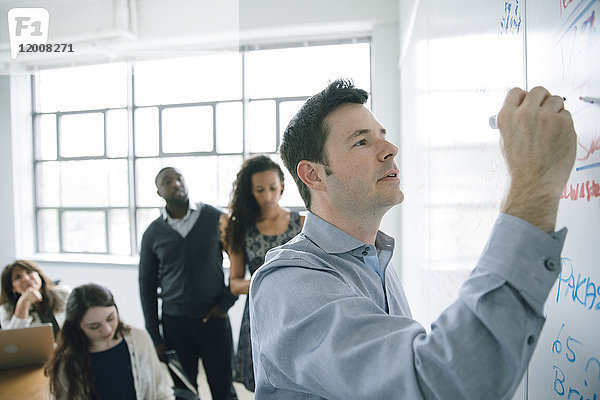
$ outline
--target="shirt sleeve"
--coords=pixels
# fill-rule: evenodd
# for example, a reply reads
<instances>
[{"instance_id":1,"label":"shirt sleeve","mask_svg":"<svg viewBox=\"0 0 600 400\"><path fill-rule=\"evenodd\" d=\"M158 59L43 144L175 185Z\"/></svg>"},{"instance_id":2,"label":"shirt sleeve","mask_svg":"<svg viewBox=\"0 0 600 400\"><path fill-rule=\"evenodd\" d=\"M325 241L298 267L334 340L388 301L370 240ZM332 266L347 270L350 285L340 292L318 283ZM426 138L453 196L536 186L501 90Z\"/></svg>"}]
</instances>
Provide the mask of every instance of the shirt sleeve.
<instances>
[{"instance_id":1,"label":"shirt sleeve","mask_svg":"<svg viewBox=\"0 0 600 400\"><path fill-rule=\"evenodd\" d=\"M371 398L450 399L494 399L509 398L517 387L531 356L544 320L542 313L543 304L560 270L560 253L566 232L560 232L549 235L524 221L507 215L500 215L476 269L462 286L459 297L433 324L429 333L417 322L406 316L386 314L366 296L359 293L338 274L318 267L312 257L278 260L276 266L256 273L251 286L251 324L257 386L266 381L271 388L310 394L330 399Z\"/></svg>"},{"instance_id":2,"label":"shirt sleeve","mask_svg":"<svg viewBox=\"0 0 600 400\"><path fill-rule=\"evenodd\" d=\"M147 230L143 236L141 245L139 266L138 275L140 298L145 321L145 327L156 346L164 342L160 334L159 328L158 311L158 297L157 293L159 277L158 279L159 262L153 250L150 236Z\"/></svg>"},{"instance_id":3,"label":"shirt sleeve","mask_svg":"<svg viewBox=\"0 0 600 400\"><path fill-rule=\"evenodd\" d=\"M31 316L27 318L23 319L13 315L9 318L8 311L4 305L0 307L0 327L3 329L11 329L27 327L31 325L33 321L33 317Z\"/></svg>"}]
</instances>

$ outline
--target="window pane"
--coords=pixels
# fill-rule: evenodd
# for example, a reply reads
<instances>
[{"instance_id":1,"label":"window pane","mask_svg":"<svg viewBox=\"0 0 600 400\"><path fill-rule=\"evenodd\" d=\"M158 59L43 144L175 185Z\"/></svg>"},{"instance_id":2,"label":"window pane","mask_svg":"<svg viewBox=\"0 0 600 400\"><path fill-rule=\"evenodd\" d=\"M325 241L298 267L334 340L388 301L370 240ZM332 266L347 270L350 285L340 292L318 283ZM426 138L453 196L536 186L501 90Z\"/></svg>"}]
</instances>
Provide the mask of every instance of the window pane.
<instances>
[{"instance_id":1,"label":"window pane","mask_svg":"<svg viewBox=\"0 0 600 400\"><path fill-rule=\"evenodd\" d=\"M39 206L46 207L56 207L60 206L60 162L41 162L37 164L37 201Z\"/></svg>"},{"instance_id":2,"label":"window pane","mask_svg":"<svg viewBox=\"0 0 600 400\"><path fill-rule=\"evenodd\" d=\"M210 105L200 107L181 107L164 109L162 113L162 149L164 153L208 152L213 151L213 109Z\"/></svg>"},{"instance_id":3,"label":"window pane","mask_svg":"<svg viewBox=\"0 0 600 400\"><path fill-rule=\"evenodd\" d=\"M275 101L268 101L253 101L248 104L247 111L247 124L249 144L249 149L251 153L268 152L276 152L276 126Z\"/></svg>"},{"instance_id":4,"label":"window pane","mask_svg":"<svg viewBox=\"0 0 600 400\"><path fill-rule=\"evenodd\" d=\"M241 87L242 81L241 53L222 53L198 57L177 59L139 62L134 65L135 99L135 105L175 104L222 100L232 100L241 99L242 95Z\"/></svg>"},{"instance_id":5,"label":"window pane","mask_svg":"<svg viewBox=\"0 0 600 400\"><path fill-rule=\"evenodd\" d=\"M137 242L138 248L140 248L141 242L142 237L145 231L152 221L159 217L160 213L159 208L153 208L149 209L137 209Z\"/></svg>"},{"instance_id":6,"label":"window pane","mask_svg":"<svg viewBox=\"0 0 600 400\"><path fill-rule=\"evenodd\" d=\"M38 159L49 160L55 160L57 157L57 146L56 123L56 116L53 114L49 115L42 115L37 117L38 127L38 132L36 147L36 154Z\"/></svg>"},{"instance_id":7,"label":"window pane","mask_svg":"<svg viewBox=\"0 0 600 400\"><path fill-rule=\"evenodd\" d=\"M39 75L39 98L42 112L67 111L72 111L90 109L115 108L127 106L127 65L123 63L116 63L70 68L65 68L41 71Z\"/></svg>"},{"instance_id":8,"label":"window pane","mask_svg":"<svg viewBox=\"0 0 600 400\"><path fill-rule=\"evenodd\" d=\"M128 125L127 110L112 110L107 112L106 119L106 125L107 145L106 152L108 157L126 157L128 154Z\"/></svg>"},{"instance_id":9,"label":"window pane","mask_svg":"<svg viewBox=\"0 0 600 400\"><path fill-rule=\"evenodd\" d=\"M90 113L84 114L65 115L60 118L60 129L59 134L60 142L60 156L65 157L98 156L104 155L104 117L102 113Z\"/></svg>"},{"instance_id":10,"label":"window pane","mask_svg":"<svg viewBox=\"0 0 600 400\"><path fill-rule=\"evenodd\" d=\"M116 206L126 206L128 201L127 170L125 160L81 160L62 162L60 168L60 183L61 205L68 207L84 207L97 206L106 207L111 205Z\"/></svg>"},{"instance_id":11,"label":"window pane","mask_svg":"<svg viewBox=\"0 0 600 400\"><path fill-rule=\"evenodd\" d=\"M306 101L287 101L279 103L279 131L280 139L279 143L281 143L281 139L286 128L291 120L296 114L305 102Z\"/></svg>"},{"instance_id":12,"label":"window pane","mask_svg":"<svg viewBox=\"0 0 600 400\"><path fill-rule=\"evenodd\" d=\"M104 211L64 211L62 214L62 228L63 226L62 237L63 249L67 252L86 252L107 253L106 242L106 223Z\"/></svg>"},{"instance_id":13,"label":"window pane","mask_svg":"<svg viewBox=\"0 0 600 400\"><path fill-rule=\"evenodd\" d=\"M128 172L127 161L125 160L110 160L105 161L106 165L103 169L107 173L106 177L108 185L109 205L114 207L119 206L127 206L129 202Z\"/></svg>"},{"instance_id":14,"label":"window pane","mask_svg":"<svg viewBox=\"0 0 600 400\"><path fill-rule=\"evenodd\" d=\"M243 108L241 102L234 102L230 103L219 103L216 107L216 127L217 131L216 140L216 151L222 153L234 153L243 151L243 116L242 112Z\"/></svg>"},{"instance_id":15,"label":"window pane","mask_svg":"<svg viewBox=\"0 0 600 400\"><path fill-rule=\"evenodd\" d=\"M155 180L157 174L163 166L161 159L155 158L149 159L140 159L136 161L135 179L136 189L136 206L143 207L160 207L164 206L164 202L158 195Z\"/></svg>"},{"instance_id":16,"label":"window pane","mask_svg":"<svg viewBox=\"0 0 600 400\"><path fill-rule=\"evenodd\" d=\"M246 95L250 98L280 97L289 96L310 96L324 89L329 82L339 78L351 78L357 87L370 91L370 45L365 43L340 45L321 46L255 51L249 52L246 57Z\"/></svg>"},{"instance_id":17,"label":"window pane","mask_svg":"<svg viewBox=\"0 0 600 400\"><path fill-rule=\"evenodd\" d=\"M215 205L226 207L229 204L232 186L237 174L241 167L243 160L242 155L238 156L222 156L218 158L218 182L219 194L218 201Z\"/></svg>"},{"instance_id":18,"label":"window pane","mask_svg":"<svg viewBox=\"0 0 600 400\"><path fill-rule=\"evenodd\" d=\"M149 156L158 155L159 151L159 140L158 109L154 107L152 108L147 108L137 109L135 112L135 154L138 156Z\"/></svg>"},{"instance_id":19,"label":"window pane","mask_svg":"<svg viewBox=\"0 0 600 400\"><path fill-rule=\"evenodd\" d=\"M58 214L56 210L40 210L38 213L37 225L38 233L38 243L40 252L60 252L59 243Z\"/></svg>"},{"instance_id":20,"label":"window pane","mask_svg":"<svg viewBox=\"0 0 600 400\"><path fill-rule=\"evenodd\" d=\"M110 234L110 253L112 254L127 255L131 253L130 232L130 227L129 214L127 209L121 209L117 210L112 210L109 212Z\"/></svg>"}]
</instances>

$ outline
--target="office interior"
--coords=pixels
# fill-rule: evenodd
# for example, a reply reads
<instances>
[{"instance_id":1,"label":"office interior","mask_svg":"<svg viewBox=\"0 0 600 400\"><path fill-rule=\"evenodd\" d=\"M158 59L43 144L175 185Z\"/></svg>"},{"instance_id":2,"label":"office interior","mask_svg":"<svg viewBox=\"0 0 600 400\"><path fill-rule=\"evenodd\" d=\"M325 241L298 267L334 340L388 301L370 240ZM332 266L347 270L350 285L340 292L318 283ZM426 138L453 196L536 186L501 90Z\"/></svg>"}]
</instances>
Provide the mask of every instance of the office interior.
<instances>
[{"instance_id":1,"label":"office interior","mask_svg":"<svg viewBox=\"0 0 600 400\"><path fill-rule=\"evenodd\" d=\"M387 131L388 139L400 147L397 158L405 201L388 212L380 229L396 239L396 250L392 261L401 276L415 316L426 327L457 294L459 285L474 265L497 213L505 171L500 160L497 138L488 134L484 122L471 123L462 105L486 116L500 108L505 86L495 80L494 62L487 57L486 41L498 32L497 26L479 26L466 13L450 23L447 18L452 11L450 2L438 0L308 0L302 1L276 0L213 1L172 0L167 3L159 0L80 1L62 0L50 2L19 0L0 3L3 14L12 7L46 7L50 13L51 34L82 49L79 53L49 57L22 58L18 67L33 73L47 69L101 63L128 62L219 51L235 51L236 46L247 49L268 49L344 43L368 43L370 62L370 107ZM23 71L14 72L8 59L8 36L4 28L0 34L4 64L0 66L0 184L2 191L0 214L0 264L5 265L15 259L32 259L39 263L48 275L72 287L89 282L95 282L109 287L114 294L123 319L134 326L144 327L137 282L137 254L121 255L86 253L40 252L36 220L36 189L32 115L34 106L31 76ZM242 297L230 311L235 341L244 304Z\"/></svg>"}]
</instances>

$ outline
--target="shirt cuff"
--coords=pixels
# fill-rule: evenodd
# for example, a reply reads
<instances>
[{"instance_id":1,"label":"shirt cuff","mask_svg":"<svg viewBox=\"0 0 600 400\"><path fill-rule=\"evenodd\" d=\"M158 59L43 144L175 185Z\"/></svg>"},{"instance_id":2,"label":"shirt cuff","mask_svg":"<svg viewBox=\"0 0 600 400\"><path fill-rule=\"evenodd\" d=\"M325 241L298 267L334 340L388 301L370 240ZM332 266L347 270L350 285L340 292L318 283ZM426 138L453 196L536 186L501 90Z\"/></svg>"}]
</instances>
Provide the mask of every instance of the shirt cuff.
<instances>
[{"instance_id":1,"label":"shirt cuff","mask_svg":"<svg viewBox=\"0 0 600 400\"><path fill-rule=\"evenodd\" d=\"M32 315L25 319L17 317L18 316L13 315L7 327L3 327L6 329L12 329L19 328L28 327L32 324L33 320L33 319Z\"/></svg>"},{"instance_id":2,"label":"shirt cuff","mask_svg":"<svg viewBox=\"0 0 600 400\"><path fill-rule=\"evenodd\" d=\"M539 315L543 315L543 307L549 292L561 270L561 261L560 256L567 232L566 227L556 232L548 234L523 219L506 214L500 214L495 224L489 239L478 263L478 268L482 268L500 277L519 292L525 300Z\"/></svg>"}]
</instances>

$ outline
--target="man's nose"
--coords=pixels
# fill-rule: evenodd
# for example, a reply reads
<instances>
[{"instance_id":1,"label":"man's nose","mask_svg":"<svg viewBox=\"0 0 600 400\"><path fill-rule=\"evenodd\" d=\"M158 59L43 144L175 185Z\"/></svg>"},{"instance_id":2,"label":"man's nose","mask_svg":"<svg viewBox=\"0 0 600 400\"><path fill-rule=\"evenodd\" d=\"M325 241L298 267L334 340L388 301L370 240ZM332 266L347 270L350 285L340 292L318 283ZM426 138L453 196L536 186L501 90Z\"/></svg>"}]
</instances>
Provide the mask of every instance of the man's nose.
<instances>
[{"instance_id":1,"label":"man's nose","mask_svg":"<svg viewBox=\"0 0 600 400\"><path fill-rule=\"evenodd\" d=\"M379 153L379 157L381 161L392 160L394 159L398 152L398 147L390 142L384 139L383 140L382 148Z\"/></svg>"}]
</instances>

